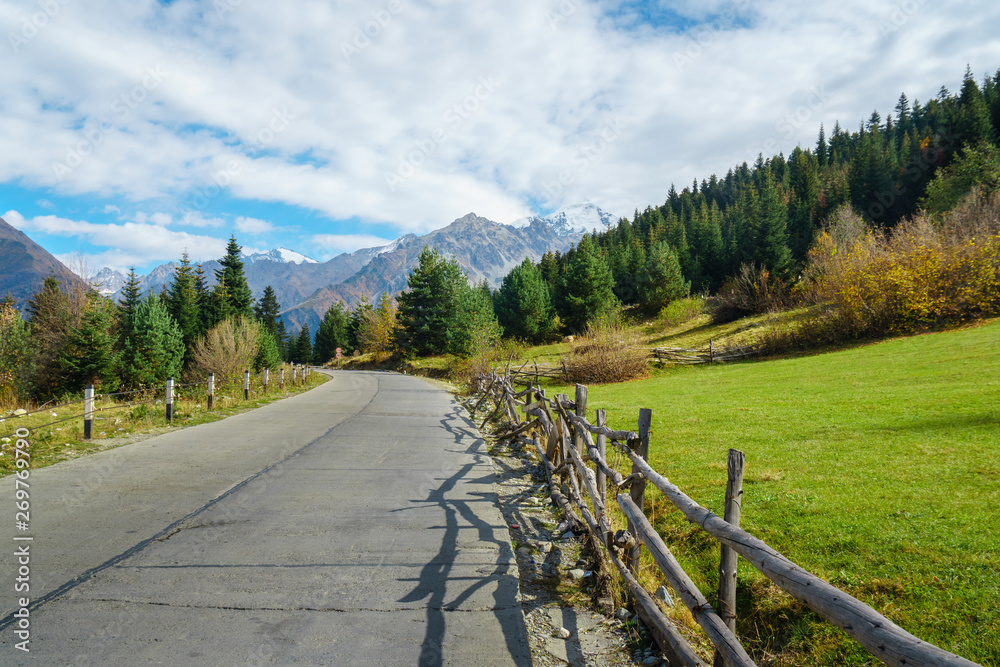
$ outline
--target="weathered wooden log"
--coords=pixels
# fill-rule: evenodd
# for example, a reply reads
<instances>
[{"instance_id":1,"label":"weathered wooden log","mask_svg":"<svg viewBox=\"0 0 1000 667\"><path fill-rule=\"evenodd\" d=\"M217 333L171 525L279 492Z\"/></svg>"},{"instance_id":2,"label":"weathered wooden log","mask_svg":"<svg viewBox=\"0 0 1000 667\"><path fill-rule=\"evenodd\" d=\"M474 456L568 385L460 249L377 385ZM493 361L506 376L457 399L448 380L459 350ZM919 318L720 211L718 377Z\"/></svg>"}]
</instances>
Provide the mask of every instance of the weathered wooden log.
<instances>
[{"instance_id":1,"label":"weathered wooden log","mask_svg":"<svg viewBox=\"0 0 1000 667\"><path fill-rule=\"evenodd\" d=\"M639 439L630 443L630 451L640 459L644 461L648 457L649 445L649 434L651 427L651 410L643 408L639 411L638 425ZM645 480L643 479L631 485L629 491L632 500L639 509L640 515L643 511L644 507ZM641 546L637 543L623 559L632 571L636 571L638 566L641 553ZM628 523L628 531L638 539L638 526L630 519ZM640 472L634 463L632 473Z\"/></svg>"},{"instance_id":2,"label":"weathered wooden log","mask_svg":"<svg viewBox=\"0 0 1000 667\"><path fill-rule=\"evenodd\" d=\"M607 474L599 463L597 466L597 481L598 491L605 505L607 504L606 485L606 480ZM606 455L606 436L602 434L598 434L596 442L597 455L601 463L603 463ZM605 410L600 409L596 411L595 419L598 427L602 427L606 425L606 415ZM596 461L594 452L591 452L591 459Z\"/></svg>"},{"instance_id":3,"label":"weathered wooden log","mask_svg":"<svg viewBox=\"0 0 1000 667\"><path fill-rule=\"evenodd\" d=\"M504 440L512 438L522 433L537 427L541 426L540 420L537 418L529 422L525 422L514 430L497 435L488 437L499 440Z\"/></svg>"},{"instance_id":4,"label":"weathered wooden log","mask_svg":"<svg viewBox=\"0 0 1000 667\"><path fill-rule=\"evenodd\" d=\"M685 667L707 667L661 610L652 597L638 582L622 561L611 550L610 559L624 579L631 598L635 601L636 612L650 630L660 647L671 660L671 664L679 664Z\"/></svg>"},{"instance_id":5,"label":"weathered wooden log","mask_svg":"<svg viewBox=\"0 0 1000 667\"><path fill-rule=\"evenodd\" d=\"M479 408L481 404L485 401L490 394L495 383L497 379L495 374L490 374L490 382L479 401L477 402L475 406L471 412L474 415Z\"/></svg>"},{"instance_id":6,"label":"weathered wooden log","mask_svg":"<svg viewBox=\"0 0 1000 667\"><path fill-rule=\"evenodd\" d=\"M620 448L653 484L692 522L700 526L719 541L729 546L780 587L856 640L877 658L891 667L981 667L966 659L923 641L907 632L867 605L803 569L754 536L727 523L723 519L695 502L626 447Z\"/></svg>"},{"instance_id":7,"label":"weathered wooden log","mask_svg":"<svg viewBox=\"0 0 1000 667\"><path fill-rule=\"evenodd\" d=\"M733 633L718 615L669 550L636 503L628 495L618 494L617 501L623 512L637 531L638 539L642 541L650 551L655 561L683 602L691 611L693 616L717 649L724 657L729 667L756 667L754 663Z\"/></svg>"},{"instance_id":8,"label":"weathered wooden log","mask_svg":"<svg viewBox=\"0 0 1000 667\"><path fill-rule=\"evenodd\" d=\"M580 427L595 435L604 435L607 439L622 442L626 442L639 439L639 435L634 431L622 431L612 430L602 425L592 425L584 419L571 414L570 419L575 425Z\"/></svg>"},{"instance_id":9,"label":"weathered wooden log","mask_svg":"<svg viewBox=\"0 0 1000 667\"><path fill-rule=\"evenodd\" d=\"M723 543L721 550L719 573L718 605L717 612L729 629L735 633L736 627L736 606L738 554ZM743 476L745 458L742 451L729 449L727 461L727 485L725 499L724 519L728 524L740 527ZM714 667L729 667L722 653L717 651L714 660Z\"/></svg>"}]
</instances>

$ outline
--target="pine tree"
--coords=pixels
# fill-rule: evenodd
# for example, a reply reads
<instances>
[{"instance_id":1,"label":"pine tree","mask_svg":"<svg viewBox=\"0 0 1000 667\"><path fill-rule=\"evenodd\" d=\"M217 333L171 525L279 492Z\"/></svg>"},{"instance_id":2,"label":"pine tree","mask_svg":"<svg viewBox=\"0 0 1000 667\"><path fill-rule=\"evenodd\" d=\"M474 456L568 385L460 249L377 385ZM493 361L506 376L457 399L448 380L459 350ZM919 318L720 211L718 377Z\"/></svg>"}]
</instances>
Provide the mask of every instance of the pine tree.
<instances>
[{"instance_id":1,"label":"pine tree","mask_svg":"<svg viewBox=\"0 0 1000 667\"><path fill-rule=\"evenodd\" d=\"M560 316L565 327L572 332L580 332L584 330L591 319L602 316L618 307L618 301L613 292L614 281L606 262L600 255L590 235L585 235L582 239L569 260L563 280L563 298Z\"/></svg>"},{"instance_id":2,"label":"pine tree","mask_svg":"<svg viewBox=\"0 0 1000 667\"><path fill-rule=\"evenodd\" d=\"M77 392L90 383L106 391L114 391L119 387L120 355L116 348L115 321L114 303L92 293L80 324L69 331L66 342L59 355L59 364L62 370L65 389Z\"/></svg>"},{"instance_id":3,"label":"pine tree","mask_svg":"<svg viewBox=\"0 0 1000 667\"><path fill-rule=\"evenodd\" d=\"M186 251L182 256L180 264L175 270L173 278L168 288L164 304L168 312L177 324L181 332L186 351L190 351L201 332L202 322L195 271L190 262Z\"/></svg>"},{"instance_id":4,"label":"pine tree","mask_svg":"<svg viewBox=\"0 0 1000 667\"><path fill-rule=\"evenodd\" d=\"M521 264L513 268L503 279L501 285L494 298L495 313L506 336L525 340L534 343L541 343L552 333L554 326L554 315L549 288L539 267L535 266L528 257Z\"/></svg>"},{"instance_id":5,"label":"pine tree","mask_svg":"<svg viewBox=\"0 0 1000 667\"><path fill-rule=\"evenodd\" d=\"M975 146L982 142L993 142L995 138L989 110L985 97L973 77L971 69L967 66L958 102L960 106L959 117L956 130L960 140L965 146Z\"/></svg>"},{"instance_id":6,"label":"pine tree","mask_svg":"<svg viewBox=\"0 0 1000 667\"><path fill-rule=\"evenodd\" d=\"M231 236L227 248L227 254L219 260L222 268L215 271L217 284L225 282L227 289L227 299L231 315L244 315L248 317L252 316L253 297L244 274L244 266L241 256L241 249L236 240L235 236Z\"/></svg>"},{"instance_id":7,"label":"pine tree","mask_svg":"<svg viewBox=\"0 0 1000 667\"><path fill-rule=\"evenodd\" d=\"M655 244L647 254L647 258L638 280L639 292L639 303L644 310L651 313L657 313L671 301L689 296L690 282L685 280L675 252L666 242L661 241Z\"/></svg>"},{"instance_id":8,"label":"pine tree","mask_svg":"<svg viewBox=\"0 0 1000 667\"><path fill-rule=\"evenodd\" d=\"M32 386L40 397L52 396L64 387L59 359L66 344L67 338L72 328L78 324L69 295L61 289L60 282L53 274L45 278L42 289L29 300L26 307L30 329L30 336L35 364Z\"/></svg>"},{"instance_id":9,"label":"pine tree","mask_svg":"<svg viewBox=\"0 0 1000 667\"><path fill-rule=\"evenodd\" d=\"M265 288L260 300L254 307L254 314L257 320L261 322L267 331L273 336L277 338L278 334L278 321L281 307L271 286L267 285Z\"/></svg>"},{"instance_id":10,"label":"pine tree","mask_svg":"<svg viewBox=\"0 0 1000 667\"><path fill-rule=\"evenodd\" d=\"M215 325L212 303L212 292L208 285L208 279L201 265L197 264L194 271L194 282L198 305L199 313L199 335L205 335L210 328Z\"/></svg>"},{"instance_id":11,"label":"pine tree","mask_svg":"<svg viewBox=\"0 0 1000 667\"><path fill-rule=\"evenodd\" d=\"M448 331L458 311L462 286L468 283L467 277L455 259L446 260L436 248L425 247L419 257L418 266L413 269L408 278L408 289L399 296L400 346L403 350L421 355L439 354L448 350Z\"/></svg>"},{"instance_id":12,"label":"pine tree","mask_svg":"<svg viewBox=\"0 0 1000 667\"><path fill-rule=\"evenodd\" d=\"M27 323L23 320L12 296L8 294L0 304L0 403L8 404L29 400L30 384L34 362L31 352L29 329Z\"/></svg>"},{"instance_id":13,"label":"pine tree","mask_svg":"<svg viewBox=\"0 0 1000 667\"><path fill-rule=\"evenodd\" d=\"M346 350L349 346L349 338L350 318L342 303L338 301L333 303L324 315L316 331L314 347L314 357L318 363L324 363L335 357L336 349Z\"/></svg>"},{"instance_id":14,"label":"pine tree","mask_svg":"<svg viewBox=\"0 0 1000 667\"><path fill-rule=\"evenodd\" d=\"M825 136L823 124L821 124L818 137L816 154L819 167L825 167L828 162L829 151Z\"/></svg>"},{"instance_id":15,"label":"pine tree","mask_svg":"<svg viewBox=\"0 0 1000 667\"><path fill-rule=\"evenodd\" d=\"M502 331L494 312L492 290L484 279L479 285L472 287L466 282L462 287L459 299L459 307L448 333L448 351L459 356L468 357L487 351L500 338Z\"/></svg>"},{"instance_id":16,"label":"pine tree","mask_svg":"<svg viewBox=\"0 0 1000 667\"><path fill-rule=\"evenodd\" d=\"M179 376L185 351L182 332L157 295L151 294L136 306L134 317L134 333L122 351L122 378L125 384L133 388L146 388L161 385L167 378Z\"/></svg>"},{"instance_id":17,"label":"pine tree","mask_svg":"<svg viewBox=\"0 0 1000 667\"><path fill-rule=\"evenodd\" d=\"M311 364L313 361L313 352L311 335L308 323L302 325L302 327L297 338L296 347L296 357L294 361L301 364Z\"/></svg>"}]
</instances>

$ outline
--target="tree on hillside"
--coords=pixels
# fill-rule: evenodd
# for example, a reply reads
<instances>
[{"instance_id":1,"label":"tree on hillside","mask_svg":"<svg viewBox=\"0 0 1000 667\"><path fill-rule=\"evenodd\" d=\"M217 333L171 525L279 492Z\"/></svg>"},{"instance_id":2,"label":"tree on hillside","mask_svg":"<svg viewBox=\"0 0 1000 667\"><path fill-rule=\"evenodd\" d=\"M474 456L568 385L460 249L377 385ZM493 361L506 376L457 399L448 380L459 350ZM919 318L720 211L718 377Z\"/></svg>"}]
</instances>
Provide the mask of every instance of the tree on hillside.
<instances>
[{"instance_id":1,"label":"tree on hillside","mask_svg":"<svg viewBox=\"0 0 1000 667\"><path fill-rule=\"evenodd\" d=\"M27 323L23 320L13 298L8 294L0 304L0 405L28 399L30 391L30 379L33 373L33 358L31 354L29 330Z\"/></svg>"},{"instance_id":2,"label":"tree on hillside","mask_svg":"<svg viewBox=\"0 0 1000 667\"><path fill-rule=\"evenodd\" d=\"M51 275L45 278L42 289L27 302L27 310L30 329L30 337L35 363L32 385L38 396L42 397L54 395L64 387L61 366L59 360L70 332L80 321L69 294L61 288L59 279Z\"/></svg>"},{"instance_id":3,"label":"tree on hillside","mask_svg":"<svg viewBox=\"0 0 1000 667\"><path fill-rule=\"evenodd\" d=\"M585 235L570 256L562 282L562 299L560 316L565 327L571 332L582 332L590 320L607 313L617 307L618 301L613 292L614 281L608 265L598 251L590 235Z\"/></svg>"},{"instance_id":4,"label":"tree on hillside","mask_svg":"<svg viewBox=\"0 0 1000 667\"><path fill-rule=\"evenodd\" d=\"M271 285L267 285L259 301L254 308L254 315L258 321L260 321L268 332L277 338L278 332L278 325L281 306L277 299L273 289Z\"/></svg>"},{"instance_id":5,"label":"tree on hillside","mask_svg":"<svg viewBox=\"0 0 1000 667\"><path fill-rule=\"evenodd\" d=\"M462 286L468 283L467 278L455 259L446 260L437 248L425 247L419 256L418 265L411 272L407 281L408 289L399 296L399 342L402 349L421 355L438 354L448 350L448 331L458 310Z\"/></svg>"},{"instance_id":6,"label":"tree on hillside","mask_svg":"<svg viewBox=\"0 0 1000 667\"><path fill-rule=\"evenodd\" d=\"M474 287L465 282L461 287L459 298L459 306L452 324L448 332L448 351L459 356L467 357L490 348L500 338L502 331L494 312L492 291L484 279L480 284Z\"/></svg>"},{"instance_id":7,"label":"tree on hillside","mask_svg":"<svg viewBox=\"0 0 1000 667\"><path fill-rule=\"evenodd\" d=\"M685 280L675 252L666 242L661 241L653 246L649 251L638 281L639 303L646 312L657 313L671 301L689 296L690 282Z\"/></svg>"},{"instance_id":8,"label":"tree on hillside","mask_svg":"<svg viewBox=\"0 0 1000 667\"><path fill-rule=\"evenodd\" d=\"M515 267L504 277L501 285L494 298L494 305L497 318L506 336L536 343L542 342L552 333L555 314L552 306L549 288L539 268L527 257L521 264Z\"/></svg>"},{"instance_id":9,"label":"tree on hillside","mask_svg":"<svg viewBox=\"0 0 1000 667\"><path fill-rule=\"evenodd\" d=\"M291 360L295 363L304 364L309 364L313 363L313 351L311 333L307 323L302 326L296 340L295 353L295 357Z\"/></svg>"},{"instance_id":10,"label":"tree on hillside","mask_svg":"<svg viewBox=\"0 0 1000 667\"><path fill-rule=\"evenodd\" d=\"M251 317L252 313L253 298L244 273L244 266L241 256L241 249L236 240L235 236L231 236L227 246L227 254L219 260L221 268L215 271L217 285L225 283L226 289L226 300L229 304L232 315Z\"/></svg>"},{"instance_id":11,"label":"tree on hillside","mask_svg":"<svg viewBox=\"0 0 1000 667\"><path fill-rule=\"evenodd\" d=\"M151 293L137 305L134 316L134 333L122 351L122 378L127 386L135 388L146 388L161 385L167 378L179 376L185 351L182 333L158 296Z\"/></svg>"},{"instance_id":12,"label":"tree on hillside","mask_svg":"<svg viewBox=\"0 0 1000 667\"><path fill-rule=\"evenodd\" d=\"M182 255L180 264L175 270L171 283L168 287L164 303L167 311L176 323L181 332L186 352L192 348L197 338L201 333L202 322L195 271L185 251Z\"/></svg>"},{"instance_id":13,"label":"tree on hillside","mask_svg":"<svg viewBox=\"0 0 1000 667\"><path fill-rule=\"evenodd\" d=\"M379 356L389 355L395 351L398 333L398 307L396 302L387 292L383 292L380 296L377 306L373 307L369 305L365 308L359 308L359 320L357 332L357 342L362 351L366 353L373 353Z\"/></svg>"},{"instance_id":14,"label":"tree on hillside","mask_svg":"<svg viewBox=\"0 0 1000 667\"><path fill-rule=\"evenodd\" d=\"M59 356L59 364L61 368L65 388L71 391L78 390L89 384L101 387L105 391L115 391L120 383L120 354L116 347L115 315L114 304L108 300L93 293L79 325L71 328Z\"/></svg>"},{"instance_id":15,"label":"tree on hillside","mask_svg":"<svg viewBox=\"0 0 1000 667\"><path fill-rule=\"evenodd\" d=\"M338 301L333 303L324 315L315 335L314 352L314 357L318 363L324 363L334 358L337 347L347 350L350 340L349 330L350 326L349 316L342 303Z\"/></svg>"}]
</instances>

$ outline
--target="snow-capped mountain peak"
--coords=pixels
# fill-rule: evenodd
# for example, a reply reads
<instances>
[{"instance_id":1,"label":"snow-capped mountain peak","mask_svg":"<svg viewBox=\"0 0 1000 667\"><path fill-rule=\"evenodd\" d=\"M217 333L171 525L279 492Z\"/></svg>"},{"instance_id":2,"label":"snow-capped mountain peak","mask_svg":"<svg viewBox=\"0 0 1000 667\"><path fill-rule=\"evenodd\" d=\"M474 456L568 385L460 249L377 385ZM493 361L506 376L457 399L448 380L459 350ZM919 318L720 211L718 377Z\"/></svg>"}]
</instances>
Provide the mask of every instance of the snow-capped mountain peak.
<instances>
[{"instance_id":1,"label":"snow-capped mountain peak","mask_svg":"<svg viewBox=\"0 0 1000 667\"><path fill-rule=\"evenodd\" d=\"M281 263L291 263L296 264L313 263L317 263L317 261L293 250L282 247L280 247L263 253L248 253L244 251L242 253L246 261L253 263L262 260L266 260Z\"/></svg>"},{"instance_id":2,"label":"snow-capped mountain peak","mask_svg":"<svg viewBox=\"0 0 1000 667\"><path fill-rule=\"evenodd\" d=\"M560 237L589 233L595 230L601 231L614 224L615 220L613 216L592 203L586 202L564 206L547 217L532 216L519 219L509 224L514 227L526 227L535 221L540 220L553 228Z\"/></svg>"}]
</instances>

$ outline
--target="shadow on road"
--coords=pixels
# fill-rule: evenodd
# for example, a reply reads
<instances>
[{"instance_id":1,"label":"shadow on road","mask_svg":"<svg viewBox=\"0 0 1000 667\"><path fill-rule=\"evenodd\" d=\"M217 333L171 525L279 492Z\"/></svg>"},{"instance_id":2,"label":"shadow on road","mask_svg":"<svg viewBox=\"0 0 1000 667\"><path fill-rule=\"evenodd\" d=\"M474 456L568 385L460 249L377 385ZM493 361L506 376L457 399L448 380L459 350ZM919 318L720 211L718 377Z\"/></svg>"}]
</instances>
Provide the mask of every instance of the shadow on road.
<instances>
[{"instance_id":1,"label":"shadow on road","mask_svg":"<svg viewBox=\"0 0 1000 667\"><path fill-rule=\"evenodd\" d=\"M437 505L444 511L445 523L440 549L434 558L422 568L416 587L399 602L427 601L427 626L418 665L428 667L442 665L446 624L445 611L459 610L463 603L478 590L495 581L493 611L501 625L511 658L517 664L532 664L521 613L515 613L519 608L517 575L512 570L516 562L509 542L495 536L496 529L471 509L470 502L497 503L494 493L474 493L479 499L471 501L453 498L452 493L459 482L481 481L467 477L485 460L481 450L485 443L479 436L475 425L456 408L441 420L442 426L455 436L456 444L468 444L464 451L475 459L444 480L426 498L412 501L419 506ZM459 530L476 529L481 545L497 545L497 557L492 573L478 576L452 600L445 600L447 585L456 581L451 575L458 553Z\"/></svg>"}]
</instances>

